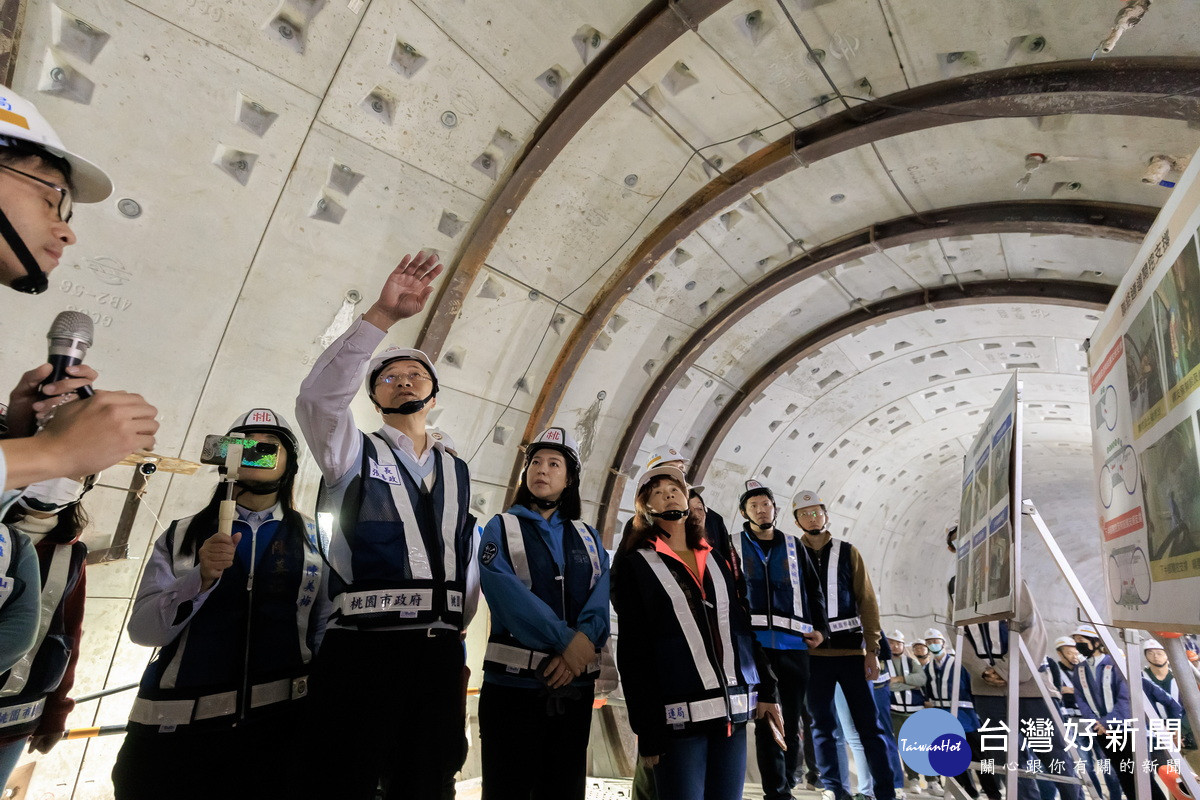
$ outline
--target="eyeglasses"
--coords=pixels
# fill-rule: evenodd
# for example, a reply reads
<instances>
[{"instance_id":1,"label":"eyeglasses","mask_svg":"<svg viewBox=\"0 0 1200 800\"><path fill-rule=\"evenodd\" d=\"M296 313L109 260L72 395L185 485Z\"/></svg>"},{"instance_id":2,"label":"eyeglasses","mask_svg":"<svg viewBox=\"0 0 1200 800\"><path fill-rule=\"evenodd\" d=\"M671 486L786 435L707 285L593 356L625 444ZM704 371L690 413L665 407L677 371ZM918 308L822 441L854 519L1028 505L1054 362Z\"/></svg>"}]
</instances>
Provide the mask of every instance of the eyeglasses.
<instances>
[{"instance_id":1,"label":"eyeglasses","mask_svg":"<svg viewBox=\"0 0 1200 800\"><path fill-rule=\"evenodd\" d=\"M816 510L804 512L803 511L797 512L797 515L802 518L815 518L822 515L825 515L825 511L821 509Z\"/></svg>"},{"instance_id":2,"label":"eyeglasses","mask_svg":"<svg viewBox=\"0 0 1200 800\"><path fill-rule=\"evenodd\" d=\"M415 371L404 373L396 373L380 377L375 384L381 384L392 385L402 381L411 384L421 382L428 382L432 383L432 378L423 372Z\"/></svg>"},{"instance_id":3,"label":"eyeglasses","mask_svg":"<svg viewBox=\"0 0 1200 800\"><path fill-rule=\"evenodd\" d=\"M53 190L59 194L59 200L57 209L58 219L68 224L73 214L73 199L71 189L45 180L29 173L19 170L6 164L0 163L0 168L24 177Z\"/></svg>"}]
</instances>

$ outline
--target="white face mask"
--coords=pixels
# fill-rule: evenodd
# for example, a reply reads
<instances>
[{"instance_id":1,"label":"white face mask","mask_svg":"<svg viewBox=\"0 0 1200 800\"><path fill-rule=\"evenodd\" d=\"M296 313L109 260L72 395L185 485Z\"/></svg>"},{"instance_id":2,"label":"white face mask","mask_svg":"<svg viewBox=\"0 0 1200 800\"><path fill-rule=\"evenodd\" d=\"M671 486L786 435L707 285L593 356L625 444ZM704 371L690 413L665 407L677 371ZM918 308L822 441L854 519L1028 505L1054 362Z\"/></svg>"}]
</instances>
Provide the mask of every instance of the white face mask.
<instances>
[{"instance_id":1,"label":"white face mask","mask_svg":"<svg viewBox=\"0 0 1200 800\"><path fill-rule=\"evenodd\" d=\"M54 513L79 500L84 492L84 486L81 482L66 478L57 478L30 485L25 489L17 502L27 509L43 513Z\"/></svg>"}]
</instances>

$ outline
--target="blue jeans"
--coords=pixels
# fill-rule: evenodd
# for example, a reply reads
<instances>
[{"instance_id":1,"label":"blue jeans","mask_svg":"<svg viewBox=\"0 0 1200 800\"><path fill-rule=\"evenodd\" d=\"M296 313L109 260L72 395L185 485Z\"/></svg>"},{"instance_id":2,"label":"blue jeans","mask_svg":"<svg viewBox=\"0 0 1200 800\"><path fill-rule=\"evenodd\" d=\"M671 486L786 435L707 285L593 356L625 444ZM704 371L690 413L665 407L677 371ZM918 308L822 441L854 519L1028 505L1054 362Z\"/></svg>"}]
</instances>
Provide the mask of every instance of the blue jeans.
<instances>
[{"instance_id":1,"label":"blue jeans","mask_svg":"<svg viewBox=\"0 0 1200 800\"><path fill-rule=\"evenodd\" d=\"M892 768L894 788L901 791L904 787L904 772L893 730L891 715L891 692L888 684L873 687L873 693L876 705L879 722L885 733L885 741L888 751L889 762Z\"/></svg>"},{"instance_id":2,"label":"blue jeans","mask_svg":"<svg viewBox=\"0 0 1200 800\"><path fill-rule=\"evenodd\" d=\"M666 750L653 770L659 800L742 800L747 758L746 725L742 723L734 726L732 736L726 736L723 731L705 734L668 738Z\"/></svg>"},{"instance_id":3,"label":"blue jeans","mask_svg":"<svg viewBox=\"0 0 1200 800\"><path fill-rule=\"evenodd\" d=\"M28 741L27 737L0 747L0 787L4 787L16 766Z\"/></svg>"},{"instance_id":4,"label":"blue jeans","mask_svg":"<svg viewBox=\"0 0 1200 800\"><path fill-rule=\"evenodd\" d=\"M1020 736L1020 754L1015 758L1022 763L1030 756L1036 756L1048 773L1052 760L1058 760L1065 764L1065 776L1075 776L1074 761L1065 751L1065 744L1057 731L1052 729L1050 752L1038 753L1028 752L1025 746L1025 736ZM1003 696L976 695L974 699L975 708L982 720L1007 720L1007 698ZM1051 715L1041 697L1021 697L1018 703L1018 715L1022 721L1036 719L1049 719ZM1042 800L1037 781L1021 777L1018 781L1018 800ZM1054 783L1062 800L1083 800L1081 787L1074 784Z\"/></svg>"},{"instance_id":5,"label":"blue jeans","mask_svg":"<svg viewBox=\"0 0 1200 800\"><path fill-rule=\"evenodd\" d=\"M854 725L852 716L843 691L840 686L835 686L835 708L838 720L838 730L853 755L856 775L856 793L873 797L873 781L867 763L861 740ZM839 759L839 775L844 785L849 783L849 773L844 749L839 741L838 755Z\"/></svg>"},{"instance_id":6,"label":"blue jeans","mask_svg":"<svg viewBox=\"0 0 1200 800\"><path fill-rule=\"evenodd\" d=\"M886 738L892 733L881 728L871 688L865 678L865 656L816 656L810 656L810 677L807 699L813 722L813 735L816 758L824 788L833 791L835 798L843 798L851 793L838 774L837 744L833 732L838 725L834 705L834 687L840 685L845 695L854 726L862 742L875 786L876 800L895 800L894 778L887 751Z\"/></svg>"}]
</instances>

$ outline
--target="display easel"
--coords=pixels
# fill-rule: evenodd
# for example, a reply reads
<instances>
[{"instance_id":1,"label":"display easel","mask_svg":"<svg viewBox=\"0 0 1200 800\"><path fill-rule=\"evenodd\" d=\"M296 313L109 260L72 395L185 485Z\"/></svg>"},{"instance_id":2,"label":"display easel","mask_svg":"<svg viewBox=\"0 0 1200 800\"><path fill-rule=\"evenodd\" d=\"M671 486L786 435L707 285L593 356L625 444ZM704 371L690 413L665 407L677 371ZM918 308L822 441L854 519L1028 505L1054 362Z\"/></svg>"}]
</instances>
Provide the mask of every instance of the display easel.
<instances>
[{"instance_id":1,"label":"display easel","mask_svg":"<svg viewBox=\"0 0 1200 800\"><path fill-rule=\"evenodd\" d=\"M1101 622L1099 613L1031 500L1023 500L1021 512L1034 526L1075 597L1084 615L1095 627L1107 650L1126 679L1141 675L1141 647L1137 631L1125 628L1123 653L1108 626ZM1150 773L1136 768L1149 758L1147 740L1140 721L1160 719L1155 709L1146 703L1138 680L1130 682L1131 717L1139 721L1137 733L1133 735L1137 800L1150 800ZM1077 758L1078 748L1065 738L1065 728L1034 659L1010 620L1010 636L1016 632L1019 651L1032 673L1059 733L1067 744L1067 751ZM1005 766L1007 797L1015 798L1017 777L1084 785L1094 795L1094 788L1088 780L1020 770L1009 770ZM1020 723L1018 708L1019 692L1010 689L1008 696L1008 747L1010 756L1019 753L1017 735ZM1169 756L1180 765L1181 778L1194 798L1200 798L1200 785L1174 745L1165 749ZM961 655L956 660L956 671L953 686L951 713L956 714L959 700L959 674L962 668ZM1019 687L1019 659L1010 659L1009 687ZM1019 557L1014 552L1014 586L1020 587ZM963 635L960 627L956 641L956 651L961 652ZM1200 711L1187 704L1184 709L1200 720ZM965 796L955 784L955 791Z\"/></svg>"}]
</instances>

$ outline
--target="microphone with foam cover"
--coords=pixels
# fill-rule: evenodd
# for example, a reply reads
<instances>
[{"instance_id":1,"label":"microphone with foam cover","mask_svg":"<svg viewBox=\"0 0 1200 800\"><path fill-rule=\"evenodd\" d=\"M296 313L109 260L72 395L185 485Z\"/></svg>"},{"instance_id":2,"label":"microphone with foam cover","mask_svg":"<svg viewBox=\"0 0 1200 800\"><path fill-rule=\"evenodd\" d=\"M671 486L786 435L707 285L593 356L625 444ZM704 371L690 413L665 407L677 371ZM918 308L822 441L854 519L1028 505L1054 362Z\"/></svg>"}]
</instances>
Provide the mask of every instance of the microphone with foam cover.
<instances>
[{"instance_id":1,"label":"microphone with foam cover","mask_svg":"<svg viewBox=\"0 0 1200 800\"><path fill-rule=\"evenodd\" d=\"M45 398L44 386L71 376L67 372L68 367L81 364L88 349L93 344L93 319L86 314L74 311L63 311L56 316L47 335L49 343L49 353L48 360L52 367L52 372L38 387L39 393ZM93 395L94 391L91 386L84 386L77 390L79 398L86 398Z\"/></svg>"}]
</instances>

